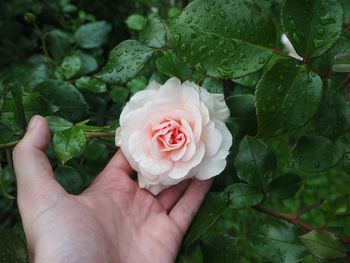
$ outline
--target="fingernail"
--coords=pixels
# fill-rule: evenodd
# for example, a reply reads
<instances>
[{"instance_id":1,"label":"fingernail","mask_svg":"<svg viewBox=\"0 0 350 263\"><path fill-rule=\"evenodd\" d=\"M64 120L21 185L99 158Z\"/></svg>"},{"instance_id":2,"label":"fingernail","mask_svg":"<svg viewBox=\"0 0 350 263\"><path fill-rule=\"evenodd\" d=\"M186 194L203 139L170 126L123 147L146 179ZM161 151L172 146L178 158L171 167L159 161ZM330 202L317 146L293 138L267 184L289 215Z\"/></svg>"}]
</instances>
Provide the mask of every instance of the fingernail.
<instances>
[{"instance_id":1,"label":"fingernail","mask_svg":"<svg viewBox=\"0 0 350 263\"><path fill-rule=\"evenodd\" d=\"M37 116L33 116L30 121L28 125L28 126L27 130L31 130L31 129L35 128L36 125L38 121L38 117Z\"/></svg>"}]
</instances>

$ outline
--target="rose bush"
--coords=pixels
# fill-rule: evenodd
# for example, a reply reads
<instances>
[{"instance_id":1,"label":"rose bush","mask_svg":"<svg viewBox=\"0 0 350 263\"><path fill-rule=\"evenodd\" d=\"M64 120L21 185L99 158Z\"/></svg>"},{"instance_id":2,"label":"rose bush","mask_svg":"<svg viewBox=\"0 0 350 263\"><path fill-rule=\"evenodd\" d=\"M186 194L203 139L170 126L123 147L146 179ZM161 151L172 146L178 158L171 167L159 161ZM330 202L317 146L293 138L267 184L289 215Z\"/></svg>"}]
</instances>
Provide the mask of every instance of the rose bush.
<instances>
[{"instance_id":1,"label":"rose bush","mask_svg":"<svg viewBox=\"0 0 350 263\"><path fill-rule=\"evenodd\" d=\"M48 120L53 139L48 152L57 181L71 194L78 194L88 187L116 151L115 133L118 129L117 140L138 175L141 185L156 194L161 189L189 177L207 178L218 174L204 203L190 228L179 252L178 263L271 262L275 263L314 262L349 262L350 226L350 95L350 0L141 0L98 1L84 0L13 0L0 2L0 262L27 262L27 254L22 227L16 204L16 185L11 159L12 149L22 138L31 116L39 113ZM228 153L232 135L233 143Z\"/></svg>"},{"instance_id":2,"label":"rose bush","mask_svg":"<svg viewBox=\"0 0 350 263\"><path fill-rule=\"evenodd\" d=\"M230 112L225 102L223 94L211 94L206 90L189 81L183 83L177 78L172 78L162 85L154 81L149 84L146 89L135 94L126 105L120 116L120 127L116 137L116 145L120 146L131 165L138 173L138 180L140 187L147 189L155 195L164 189L181 181L193 177L202 180L208 179L221 173L226 165L226 158L232 143L232 136L224 123L228 119Z\"/></svg>"}]
</instances>

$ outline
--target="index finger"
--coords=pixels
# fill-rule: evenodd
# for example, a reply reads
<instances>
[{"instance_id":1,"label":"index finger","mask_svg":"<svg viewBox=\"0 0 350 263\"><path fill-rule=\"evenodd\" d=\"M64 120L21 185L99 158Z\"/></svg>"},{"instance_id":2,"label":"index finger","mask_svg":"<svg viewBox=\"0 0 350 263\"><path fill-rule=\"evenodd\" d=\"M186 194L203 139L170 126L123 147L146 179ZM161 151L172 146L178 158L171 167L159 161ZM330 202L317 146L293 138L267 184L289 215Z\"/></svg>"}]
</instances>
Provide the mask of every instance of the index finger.
<instances>
[{"instance_id":1,"label":"index finger","mask_svg":"<svg viewBox=\"0 0 350 263\"><path fill-rule=\"evenodd\" d=\"M186 232L193 219L200 207L204 199L212 184L213 179L203 180L194 179L189 186L186 191L177 203L173 208L169 214L170 218L173 220L183 233Z\"/></svg>"}]
</instances>

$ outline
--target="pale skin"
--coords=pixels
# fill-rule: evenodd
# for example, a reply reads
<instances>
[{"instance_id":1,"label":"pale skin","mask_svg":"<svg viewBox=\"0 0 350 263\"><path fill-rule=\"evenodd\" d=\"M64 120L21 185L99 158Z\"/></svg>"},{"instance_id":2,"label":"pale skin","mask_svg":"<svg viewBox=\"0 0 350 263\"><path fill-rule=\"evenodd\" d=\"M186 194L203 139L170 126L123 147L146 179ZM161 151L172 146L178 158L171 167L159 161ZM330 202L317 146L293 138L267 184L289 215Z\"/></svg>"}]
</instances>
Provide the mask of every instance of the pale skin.
<instances>
[{"instance_id":1,"label":"pale skin","mask_svg":"<svg viewBox=\"0 0 350 263\"><path fill-rule=\"evenodd\" d=\"M201 181L197 180L185 181L164 191L155 197L146 190L140 189L137 183L130 178L132 170L121 151L118 151L90 187L78 196L68 194L56 181L49 161L45 153L47 147L50 141L50 135L46 120L42 117L36 116L31 120L26 134L20 143L14 149L13 158L18 190L18 204L26 235L31 262L63 262L67 263L80 262L125 262L129 263L138 262L166 263L175 261L182 239L211 185L211 180Z\"/></svg>"}]
</instances>

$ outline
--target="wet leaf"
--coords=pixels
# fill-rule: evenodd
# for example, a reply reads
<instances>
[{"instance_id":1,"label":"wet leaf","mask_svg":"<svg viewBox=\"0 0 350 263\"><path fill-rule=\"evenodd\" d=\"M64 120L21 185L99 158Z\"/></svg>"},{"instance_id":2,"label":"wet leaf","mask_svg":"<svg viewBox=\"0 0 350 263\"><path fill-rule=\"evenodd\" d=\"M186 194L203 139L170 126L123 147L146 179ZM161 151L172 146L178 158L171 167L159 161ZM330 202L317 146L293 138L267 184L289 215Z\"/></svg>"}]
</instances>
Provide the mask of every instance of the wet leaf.
<instances>
[{"instance_id":1,"label":"wet leaf","mask_svg":"<svg viewBox=\"0 0 350 263\"><path fill-rule=\"evenodd\" d=\"M107 63L102 70L95 76L99 79L107 83L112 84L117 84L124 83L132 79L145 65L150 59L154 51L151 48L144 46L139 42L135 40L128 40L121 43L117 46L110 52L109 57Z\"/></svg>"},{"instance_id":2,"label":"wet leaf","mask_svg":"<svg viewBox=\"0 0 350 263\"><path fill-rule=\"evenodd\" d=\"M281 16L283 28L286 34L292 43L297 52L301 57L308 58L313 58L323 54L334 45L339 38L342 31L343 18L343 10L338 1L320 0L288 0L283 4Z\"/></svg>"}]
</instances>

